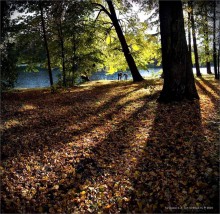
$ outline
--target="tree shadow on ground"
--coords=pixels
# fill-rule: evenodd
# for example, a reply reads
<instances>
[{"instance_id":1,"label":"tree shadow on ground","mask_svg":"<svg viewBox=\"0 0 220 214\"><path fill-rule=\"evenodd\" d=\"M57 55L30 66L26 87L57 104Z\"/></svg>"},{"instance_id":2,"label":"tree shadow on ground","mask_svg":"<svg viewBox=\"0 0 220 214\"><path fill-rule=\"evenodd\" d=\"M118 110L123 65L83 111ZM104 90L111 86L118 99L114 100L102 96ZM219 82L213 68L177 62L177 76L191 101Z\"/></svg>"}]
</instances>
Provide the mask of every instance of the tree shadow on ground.
<instances>
[{"instance_id":1,"label":"tree shadow on ground","mask_svg":"<svg viewBox=\"0 0 220 214\"><path fill-rule=\"evenodd\" d=\"M41 145L46 148L39 151L32 150L28 153L22 153L11 157L15 163L20 157L32 161L29 155L33 154L39 165L24 166L19 163L13 164L14 169L9 168L7 173L10 177L9 184L3 186L2 192L4 196L2 211L13 212L34 213L38 212L43 213L76 213L86 212L95 213L99 211L116 213L136 212L147 213L176 212L213 212L219 209L215 205L218 200L218 164L216 160L217 152L216 146L206 141L201 120L200 106L198 101L167 104L156 104L155 101L159 93L158 91L129 100L125 100L119 104L120 110L117 103L129 95L127 90L123 93L114 92L105 103L100 103L98 108L94 107L87 111L83 115L92 111L96 114L101 114L99 119L91 117L92 121L86 121L88 126L94 126L89 130L84 129L82 133L74 133L68 138L70 142L61 143L64 139L53 136L54 143L48 145L46 141ZM104 93L100 92L97 97L87 96L91 101L100 100ZM67 121L61 120L62 117L69 117L65 112L60 114L61 123L57 123L57 128ZM137 90L144 85L136 85L129 92L141 93ZM65 129L77 121L73 121L66 124ZM65 100L63 106L70 105ZM21 184L15 183L20 179ZM86 116L81 122L85 122ZM92 103L89 102L87 108ZM76 118L81 119L76 114ZM195 210L190 210L193 206ZM50 136L51 132L46 135Z\"/></svg>"},{"instance_id":2,"label":"tree shadow on ground","mask_svg":"<svg viewBox=\"0 0 220 214\"><path fill-rule=\"evenodd\" d=\"M121 106L120 115L116 115L117 105L114 104L128 94L126 92L121 96L117 93L107 101L108 106L111 110L108 114L112 113L118 122L109 122L105 117L100 125L104 127L106 122L110 123L109 129L104 130L105 132L104 138L99 141L89 148L83 148L83 141L79 146L72 143L63 150L64 144L59 145L55 135L52 139L56 142L50 144L45 140L42 145L47 147L47 151L54 151L53 155L49 157L45 150L34 150L34 148L25 148L27 153L23 153L22 149L14 156L9 157L18 158L22 156L23 159L31 159L29 155L34 154L43 170L39 170L40 166L25 169L17 163L14 169L13 179L17 180L17 176L21 177L25 174L27 178L31 176L27 183L23 184L27 190L35 189L37 184L37 191L30 199L25 192L18 192L24 187L18 186L19 190L15 193L8 190L4 186L3 191L8 196L7 203L3 199L3 210L10 212L14 212L19 210L23 212L51 212L50 208L54 206L55 212L59 212L59 207L61 207L62 212L70 212L77 211L78 204L72 201L73 195L69 196L69 191L74 190L74 194L78 195L82 185L94 183L113 177L118 180L117 176L123 173L128 165L126 155L129 151L133 149L132 141L135 141L135 132L139 127L139 118L143 111L147 114L150 109L148 101L155 100L158 95L158 91L152 94L146 94L143 97L124 102ZM138 90L143 85L136 85L130 92ZM74 155L73 150L78 146L77 153L83 153L83 155L78 154ZM101 112L106 110L107 106L101 107ZM61 155L62 162L57 162L56 157L59 159ZM74 141L74 134L69 141ZM74 168L74 172L66 168ZM31 179L35 179L34 183L30 183ZM51 132L47 132L47 136L51 134ZM54 188L58 184L58 189ZM100 113L99 109L95 110ZM92 134L91 129L89 134ZM138 100L139 105L136 104ZM64 114L63 116L68 116Z\"/></svg>"},{"instance_id":3,"label":"tree shadow on ground","mask_svg":"<svg viewBox=\"0 0 220 214\"><path fill-rule=\"evenodd\" d=\"M219 85L219 81L214 79L213 75L212 77L213 78L208 80L206 79L201 76L201 77L198 78L206 85L210 88L216 93L219 94L219 90L217 86Z\"/></svg>"},{"instance_id":4,"label":"tree shadow on ground","mask_svg":"<svg viewBox=\"0 0 220 214\"><path fill-rule=\"evenodd\" d=\"M68 93L61 96L59 95L53 95L47 94L47 96L43 94L39 99L29 101L33 94L23 96L26 98L15 97L16 105L15 109L12 114L7 117L7 112L6 114L7 120L11 119L15 119L22 122L20 122L7 129L2 131L2 159L18 155L22 155L24 151L33 152L43 151L45 145L50 146L57 145L60 143L66 143L72 141L76 137L86 132L92 131L97 126L101 126L106 119L111 120L113 116L123 107L116 103L131 93L138 91L144 85L140 84L133 84L125 82L118 84L115 83L107 85L97 86L95 91L89 90L85 92ZM42 105L43 99L44 101L43 107L31 110L21 111L20 112L17 106L21 106L28 97L28 104L35 106ZM113 93L109 97L107 101L96 106L93 104L97 101L107 100L104 97L109 93ZM111 92L118 88L127 90L116 93ZM9 146L10 150L3 148ZM14 143L12 148L10 143ZM130 105L128 101L126 105ZM24 118L27 120L23 122Z\"/></svg>"},{"instance_id":5,"label":"tree shadow on ground","mask_svg":"<svg viewBox=\"0 0 220 214\"><path fill-rule=\"evenodd\" d=\"M203 131L203 127L201 122L200 105L198 101L184 101L179 103L163 104L158 103L154 123L144 149L145 151L143 155L139 160L137 167L140 175L132 181L134 190L131 195L130 207L125 211L133 211L143 213L189 213L193 212L200 213L212 213L219 212L218 171L218 150L215 145L211 144L207 141Z\"/></svg>"},{"instance_id":6,"label":"tree shadow on ground","mask_svg":"<svg viewBox=\"0 0 220 214\"><path fill-rule=\"evenodd\" d=\"M212 89L216 94L217 89L215 87L214 90L212 84L208 83L208 81L204 82L204 81L202 82L206 84L204 86L200 81L196 80L196 85L200 88L198 89L202 90L203 94L207 95L215 107L218 107L218 103L217 100L218 100L217 96L216 96L211 92L207 89Z\"/></svg>"},{"instance_id":7,"label":"tree shadow on ground","mask_svg":"<svg viewBox=\"0 0 220 214\"><path fill-rule=\"evenodd\" d=\"M72 197L67 194L72 190L80 195L80 191L84 191L83 187L87 188L89 186L93 187L98 183L100 187L102 183L104 185L101 188L108 190L109 197L114 196L114 184L117 182L123 181L124 176L125 178L124 172L129 168L129 164L127 155L132 150L137 148L133 148L136 136L135 134L139 128L139 117L144 111L146 115L149 110L149 101L154 100L159 96L159 92L155 93L141 98L142 102L141 106L135 108L131 110L131 114L117 123L107 135L104 140L103 140L85 152L79 159L79 160L74 167L76 169L75 176L67 177L65 182L61 185L59 191L60 191L59 198L53 195L49 203L53 205L57 203L58 200L61 201L62 207L65 203L66 209L64 212L76 212L81 205L77 203L77 200L73 205L70 198ZM48 192L44 197L51 197L51 192ZM47 211L48 207L44 205L45 211ZM99 186L98 189L103 192ZM90 191L90 197L93 197ZM111 201L112 197L107 200Z\"/></svg>"}]
</instances>

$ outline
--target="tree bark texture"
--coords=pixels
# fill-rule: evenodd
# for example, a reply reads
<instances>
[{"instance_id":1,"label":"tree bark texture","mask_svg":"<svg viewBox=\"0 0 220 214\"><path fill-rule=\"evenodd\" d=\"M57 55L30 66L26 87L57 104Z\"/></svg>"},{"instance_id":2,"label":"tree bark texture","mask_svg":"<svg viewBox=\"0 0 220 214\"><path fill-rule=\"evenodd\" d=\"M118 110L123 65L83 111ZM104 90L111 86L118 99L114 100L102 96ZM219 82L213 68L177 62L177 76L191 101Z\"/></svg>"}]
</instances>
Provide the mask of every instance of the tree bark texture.
<instances>
[{"instance_id":1,"label":"tree bark texture","mask_svg":"<svg viewBox=\"0 0 220 214\"><path fill-rule=\"evenodd\" d=\"M218 57L217 60L218 58L217 62L218 60L217 65L217 79L219 79L220 75L220 31L218 34L218 46L219 44L218 51ZM219 20L219 27L220 25L220 18Z\"/></svg>"},{"instance_id":2,"label":"tree bark texture","mask_svg":"<svg viewBox=\"0 0 220 214\"><path fill-rule=\"evenodd\" d=\"M159 3L160 29L161 33L162 55L162 61L164 76L164 84L158 101L163 102L178 101L186 98L190 99L199 98L195 85L194 78L192 70L192 66L186 40L183 15L182 4L180 0L172 1L165 1L161 0Z\"/></svg>"},{"instance_id":3,"label":"tree bark texture","mask_svg":"<svg viewBox=\"0 0 220 214\"><path fill-rule=\"evenodd\" d=\"M43 11L42 3L43 2L39 1L39 7L41 14L41 22L43 33L43 35L45 46L47 57L48 70L50 82L51 88L53 85L53 79L51 67L50 56L48 45L46 33L44 18Z\"/></svg>"},{"instance_id":4,"label":"tree bark texture","mask_svg":"<svg viewBox=\"0 0 220 214\"><path fill-rule=\"evenodd\" d=\"M110 18L114 26L119 39L122 47L123 52L127 62L133 78L134 83L135 82L144 80L143 79L143 78L140 74L138 70L135 62L131 54L125 38L120 25L119 24L116 14L115 9L111 0L106 0L107 3L109 8L110 14Z\"/></svg>"}]
</instances>

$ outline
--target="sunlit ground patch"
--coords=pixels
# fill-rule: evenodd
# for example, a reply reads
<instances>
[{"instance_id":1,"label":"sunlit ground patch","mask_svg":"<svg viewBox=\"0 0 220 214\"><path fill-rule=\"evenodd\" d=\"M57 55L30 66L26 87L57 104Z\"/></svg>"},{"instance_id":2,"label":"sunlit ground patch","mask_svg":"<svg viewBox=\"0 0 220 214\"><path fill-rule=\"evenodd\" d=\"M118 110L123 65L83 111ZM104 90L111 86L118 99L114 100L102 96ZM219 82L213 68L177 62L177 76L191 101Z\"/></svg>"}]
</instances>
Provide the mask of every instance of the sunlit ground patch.
<instances>
[{"instance_id":1,"label":"sunlit ground patch","mask_svg":"<svg viewBox=\"0 0 220 214\"><path fill-rule=\"evenodd\" d=\"M37 109L37 107L31 104L23 104L22 107L17 111L21 112L26 111L33 110Z\"/></svg>"}]
</instances>

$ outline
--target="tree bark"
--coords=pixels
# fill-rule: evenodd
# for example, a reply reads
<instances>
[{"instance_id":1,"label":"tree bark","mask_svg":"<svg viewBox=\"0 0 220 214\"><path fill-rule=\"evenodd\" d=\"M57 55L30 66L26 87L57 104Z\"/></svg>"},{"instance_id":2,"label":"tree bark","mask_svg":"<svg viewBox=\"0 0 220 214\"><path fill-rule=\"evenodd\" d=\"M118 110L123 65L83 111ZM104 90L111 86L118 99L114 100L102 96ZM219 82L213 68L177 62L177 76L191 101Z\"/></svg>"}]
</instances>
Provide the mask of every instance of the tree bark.
<instances>
[{"instance_id":1,"label":"tree bark","mask_svg":"<svg viewBox=\"0 0 220 214\"><path fill-rule=\"evenodd\" d=\"M182 4L180 0L176 1L166 1L160 0L159 3L160 30L161 32L162 56L162 61L164 76L164 84L159 98L158 99L159 102L163 102L178 101L186 98L190 99L199 98L195 85L194 78L192 70L192 66L186 40L183 15Z\"/></svg>"},{"instance_id":2,"label":"tree bark","mask_svg":"<svg viewBox=\"0 0 220 214\"><path fill-rule=\"evenodd\" d=\"M217 62L218 60L217 65L217 76L218 80L220 77L220 32L219 30L218 37L218 41L219 45L218 50L218 59ZM220 26L220 18L219 20L219 28Z\"/></svg>"},{"instance_id":3,"label":"tree bark","mask_svg":"<svg viewBox=\"0 0 220 214\"><path fill-rule=\"evenodd\" d=\"M50 56L48 45L46 33L44 18L43 11L42 3L43 2L39 1L39 7L41 14L41 26L42 24L43 35L45 46L47 57L48 70L50 82L51 87L53 87L53 79L51 67Z\"/></svg>"},{"instance_id":4,"label":"tree bark","mask_svg":"<svg viewBox=\"0 0 220 214\"><path fill-rule=\"evenodd\" d=\"M192 63L192 54L191 39L191 15L189 11L188 13L188 51L189 49L190 59Z\"/></svg>"},{"instance_id":5,"label":"tree bark","mask_svg":"<svg viewBox=\"0 0 220 214\"><path fill-rule=\"evenodd\" d=\"M192 31L193 39L193 44L194 50L195 60L196 70L196 74L197 76L201 76L200 68L199 64L199 60L198 51L196 37L195 28L195 24L193 10L193 6L192 2L190 2L191 8L192 9L191 16Z\"/></svg>"},{"instance_id":6,"label":"tree bark","mask_svg":"<svg viewBox=\"0 0 220 214\"><path fill-rule=\"evenodd\" d=\"M113 5L112 0L106 0L107 3L109 8L110 13L104 9L102 5L102 7L111 20L114 26L120 42L122 47L123 52L130 70L132 75L133 81L135 82L144 80L143 79L143 78L140 74L138 70L135 62L131 54L129 49L125 38L120 25L119 24L116 14L115 9Z\"/></svg>"}]
</instances>

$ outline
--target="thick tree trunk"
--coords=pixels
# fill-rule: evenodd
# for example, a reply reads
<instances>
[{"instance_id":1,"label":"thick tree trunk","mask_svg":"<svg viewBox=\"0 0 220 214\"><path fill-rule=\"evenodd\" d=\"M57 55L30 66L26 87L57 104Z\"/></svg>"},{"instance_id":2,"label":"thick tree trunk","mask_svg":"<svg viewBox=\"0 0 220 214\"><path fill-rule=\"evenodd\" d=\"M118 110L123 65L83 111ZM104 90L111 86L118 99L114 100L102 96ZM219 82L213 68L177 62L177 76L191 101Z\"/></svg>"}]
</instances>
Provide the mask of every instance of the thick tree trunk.
<instances>
[{"instance_id":1,"label":"thick tree trunk","mask_svg":"<svg viewBox=\"0 0 220 214\"><path fill-rule=\"evenodd\" d=\"M200 68L199 64L199 60L198 51L196 37L195 28L195 24L193 11L193 7L192 2L190 4L192 9L191 18L192 31L193 39L193 44L194 50L195 60L196 70L196 74L197 76L201 76Z\"/></svg>"},{"instance_id":2,"label":"thick tree trunk","mask_svg":"<svg viewBox=\"0 0 220 214\"><path fill-rule=\"evenodd\" d=\"M53 87L53 79L51 67L50 56L48 45L46 33L44 18L42 4L40 0L39 2L39 7L41 14L41 22L43 33L43 35L45 46L47 57L48 70L50 82L51 87Z\"/></svg>"},{"instance_id":3,"label":"thick tree trunk","mask_svg":"<svg viewBox=\"0 0 220 214\"><path fill-rule=\"evenodd\" d=\"M217 60L218 58L217 62L218 60L217 65L217 79L219 79L220 77L220 32L219 30L218 37L218 44L219 42L218 46L219 44L218 51L218 57ZM219 20L219 28L220 26L220 18Z\"/></svg>"},{"instance_id":4,"label":"thick tree trunk","mask_svg":"<svg viewBox=\"0 0 220 214\"><path fill-rule=\"evenodd\" d=\"M164 76L164 84L158 101L163 102L178 101L186 98L190 99L199 98L196 89L192 70L192 66L187 45L184 27L182 4L180 0L176 1L166 1L160 0L159 3L160 29L161 33L162 55L162 61Z\"/></svg>"},{"instance_id":5,"label":"thick tree trunk","mask_svg":"<svg viewBox=\"0 0 220 214\"><path fill-rule=\"evenodd\" d=\"M119 39L122 47L123 52L127 62L132 75L133 79L134 82L138 81L142 81L143 79L143 78L140 74L138 70L134 60L131 54L129 49L125 38L120 25L119 24L116 14L113 4L111 0L106 0L107 3L110 11L110 17L114 26Z\"/></svg>"}]
</instances>

